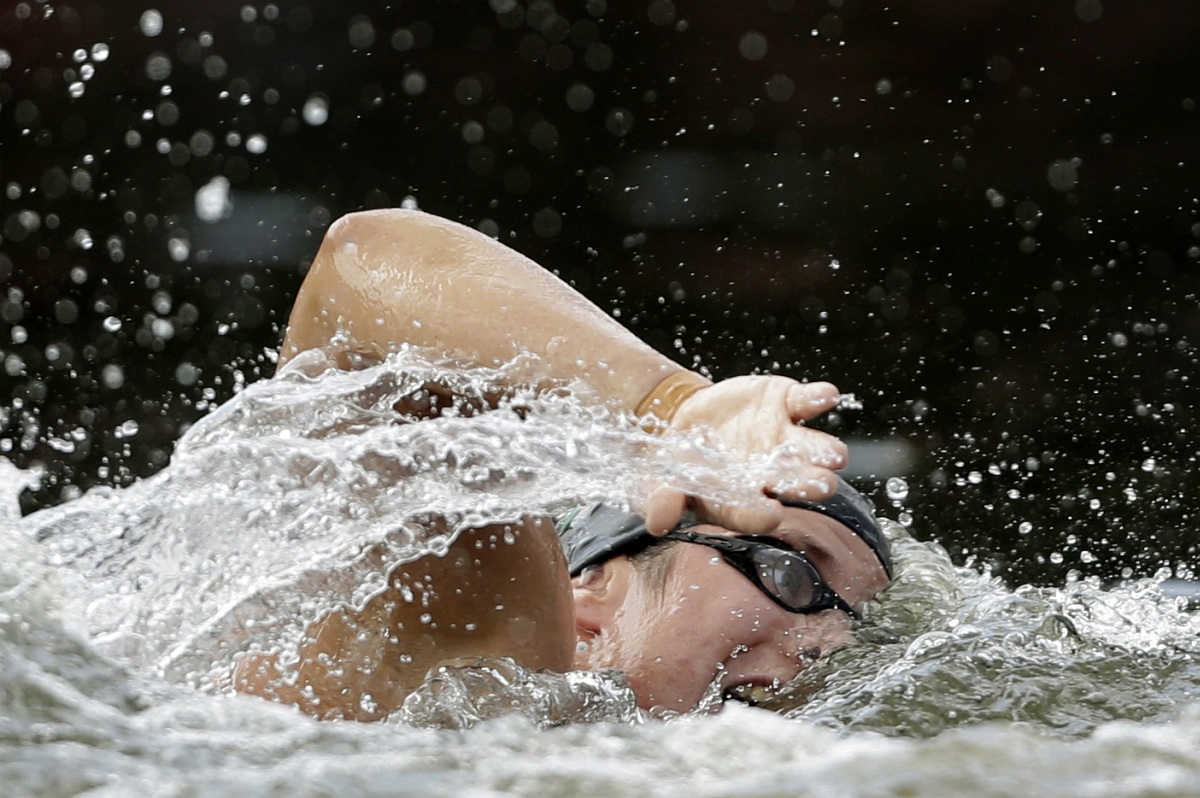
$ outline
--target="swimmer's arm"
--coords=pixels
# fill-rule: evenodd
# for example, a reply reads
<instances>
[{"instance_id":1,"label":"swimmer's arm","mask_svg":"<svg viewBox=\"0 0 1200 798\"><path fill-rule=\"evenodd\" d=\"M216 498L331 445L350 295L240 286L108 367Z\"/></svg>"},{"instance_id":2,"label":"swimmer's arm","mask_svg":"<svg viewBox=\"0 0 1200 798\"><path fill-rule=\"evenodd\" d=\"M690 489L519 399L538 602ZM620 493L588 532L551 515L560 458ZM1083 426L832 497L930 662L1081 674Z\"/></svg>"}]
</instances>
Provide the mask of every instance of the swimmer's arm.
<instances>
[{"instance_id":1,"label":"swimmer's arm","mask_svg":"<svg viewBox=\"0 0 1200 798\"><path fill-rule=\"evenodd\" d=\"M736 377L713 385L654 350L565 283L514 250L464 225L415 211L395 209L352 214L336 221L327 233L296 300L281 353L282 363L305 350L332 345L348 350L392 349L406 343L464 356L482 366L503 363L525 352L537 355L550 382L583 377L605 401L634 414L651 410L677 429L703 431L715 443L747 456L783 450L779 479L763 487L767 494L801 500L823 498L833 492L832 470L844 466L847 456L845 444L826 434L801 425L835 406L838 389L828 383L803 384L781 376ZM678 521L687 498L678 490L655 491L643 507L651 530L664 532ZM777 510L765 512L750 508L738 522L747 531L774 526Z\"/></svg>"},{"instance_id":2,"label":"swimmer's arm","mask_svg":"<svg viewBox=\"0 0 1200 798\"><path fill-rule=\"evenodd\" d=\"M406 343L460 355L482 365L496 365L527 351L538 356L549 380L568 380L582 375L604 399L630 411L665 377L688 372L635 336L569 286L515 250L463 225L416 211L393 209L357 213L341 218L330 227L297 297L281 352L281 364L303 351L335 343L348 349L380 347L387 351Z\"/></svg>"},{"instance_id":3,"label":"swimmer's arm","mask_svg":"<svg viewBox=\"0 0 1200 798\"><path fill-rule=\"evenodd\" d=\"M565 559L549 519L529 518L520 523L463 530L443 555L430 554L390 569L388 589L367 600L361 610L339 605L309 626L295 658L283 665L276 653L244 653L237 658L231 685L238 691L296 705L316 717L374 720L397 710L430 670L442 663L483 658L509 658L526 668L565 672L572 667L575 649L574 613Z\"/></svg>"}]
</instances>

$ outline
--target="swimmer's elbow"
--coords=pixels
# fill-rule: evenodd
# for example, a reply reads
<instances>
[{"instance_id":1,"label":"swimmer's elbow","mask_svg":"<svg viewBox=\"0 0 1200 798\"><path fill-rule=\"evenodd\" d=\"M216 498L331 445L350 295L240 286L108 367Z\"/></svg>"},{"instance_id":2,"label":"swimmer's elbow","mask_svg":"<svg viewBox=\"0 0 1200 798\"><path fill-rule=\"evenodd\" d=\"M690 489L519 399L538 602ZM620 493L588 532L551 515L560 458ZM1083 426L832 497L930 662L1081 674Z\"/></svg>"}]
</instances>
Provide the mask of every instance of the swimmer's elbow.
<instances>
[{"instance_id":1,"label":"swimmer's elbow","mask_svg":"<svg viewBox=\"0 0 1200 798\"><path fill-rule=\"evenodd\" d=\"M449 235L462 228L460 224L414 209L388 208L353 212L341 216L330 225L324 237L324 244L335 246L343 246L351 243L360 244L367 242L421 239Z\"/></svg>"}]
</instances>

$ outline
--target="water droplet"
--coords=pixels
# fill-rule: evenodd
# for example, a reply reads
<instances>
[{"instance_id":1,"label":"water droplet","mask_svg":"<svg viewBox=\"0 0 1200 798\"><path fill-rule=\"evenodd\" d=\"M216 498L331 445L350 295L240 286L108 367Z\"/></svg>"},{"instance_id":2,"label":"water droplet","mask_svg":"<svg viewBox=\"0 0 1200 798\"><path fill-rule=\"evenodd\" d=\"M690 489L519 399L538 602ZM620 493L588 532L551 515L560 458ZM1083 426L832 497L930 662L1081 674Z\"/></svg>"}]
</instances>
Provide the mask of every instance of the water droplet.
<instances>
[{"instance_id":1,"label":"water droplet","mask_svg":"<svg viewBox=\"0 0 1200 798\"><path fill-rule=\"evenodd\" d=\"M222 176L217 176L196 191L194 202L194 206L198 217L203 221L213 223L229 216L232 211L232 205L229 194L230 188L230 181Z\"/></svg>"},{"instance_id":2,"label":"water droplet","mask_svg":"<svg viewBox=\"0 0 1200 798\"><path fill-rule=\"evenodd\" d=\"M182 262L186 260L190 254L190 245L185 239L178 237L172 237L168 242L168 252L173 261L178 262Z\"/></svg>"},{"instance_id":3,"label":"water droplet","mask_svg":"<svg viewBox=\"0 0 1200 798\"><path fill-rule=\"evenodd\" d=\"M329 113L328 101L323 97L319 95L313 95L308 98L303 107L302 112L302 117L307 124L314 126L319 126L324 124L328 121Z\"/></svg>"},{"instance_id":4,"label":"water droplet","mask_svg":"<svg viewBox=\"0 0 1200 798\"><path fill-rule=\"evenodd\" d=\"M114 364L106 364L101 371L101 382L107 389L114 390L120 388L124 383L124 372L121 366Z\"/></svg>"},{"instance_id":5,"label":"water droplet","mask_svg":"<svg viewBox=\"0 0 1200 798\"><path fill-rule=\"evenodd\" d=\"M767 54L768 44L766 37L760 33L752 31L745 34L741 39L739 43L739 51L742 56L748 60L760 60Z\"/></svg>"},{"instance_id":6,"label":"water droplet","mask_svg":"<svg viewBox=\"0 0 1200 798\"><path fill-rule=\"evenodd\" d=\"M886 480L886 493L889 500L893 502L902 502L908 497L909 491L909 487L906 481L900 477L892 477Z\"/></svg>"},{"instance_id":7,"label":"water droplet","mask_svg":"<svg viewBox=\"0 0 1200 798\"><path fill-rule=\"evenodd\" d=\"M141 16L139 22L139 27L143 35L150 37L156 37L163 31L163 18L160 12L154 9L147 9Z\"/></svg>"},{"instance_id":8,"label":"water droplet","mask_svg":"<svg viewBox=\"0 0 1200 798\"><path fill-rule=\"evenodd\" d=\"M266 137L260 134L254 134L247 138L246 143L246 150L253 154L261 154L267 150L267 141Z\"/></svg>"}]
</instances>

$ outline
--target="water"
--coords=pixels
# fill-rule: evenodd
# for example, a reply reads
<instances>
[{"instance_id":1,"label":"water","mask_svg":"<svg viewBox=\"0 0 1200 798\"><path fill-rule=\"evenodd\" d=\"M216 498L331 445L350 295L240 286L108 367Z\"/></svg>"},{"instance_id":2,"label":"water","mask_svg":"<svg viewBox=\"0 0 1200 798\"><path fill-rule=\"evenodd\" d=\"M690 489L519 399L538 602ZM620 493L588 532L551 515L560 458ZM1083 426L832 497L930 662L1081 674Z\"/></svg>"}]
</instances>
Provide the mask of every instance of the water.
<instances>
[{"instance_id":1,"label":"water","mask_svg":"<svg viewBox=\"0 0 1200 798\"><path fill-rule=\"evenodd\" d=\"M458 526L513 518L532 509L554 513L581 500L629 496L647 476L663 476L719 498L746 498L768 462L732 465L683 441L653 439L608 413L580 403L581 385L544 397L518 396L485 413L468 401L436 422L397 424L394 405L424 401L426 381L452 382L464 395L481 397L537 365L520 361L496 370L459 371L408 350L379 365L321 376L321 355L308 355L278 379L254 384L187 433L168 469L123 491L97 490L63 506L19 519L14 497L31 475L0 465L0 796L449 795L1008 795L1063 792L1075 795L1195 795L1200 785L1200 620L1183 585L1160 578L1110 586L1082 578L1059 587L1007 587L981 569L955 567L942 549L892 526L899 578L867 613L855 644L807 671L769 710L738 705L664 722L639 713L619 674L536 675L499 661L437 674L392 719L376 724L316 722L289 708L225 692L220 680L235 650L289 645L307 622L337 602L361 603L384 583L376 554L394 561L439 551L448 540L425 532L420 520L441 513Z\"/></svg>"}]
</instances>

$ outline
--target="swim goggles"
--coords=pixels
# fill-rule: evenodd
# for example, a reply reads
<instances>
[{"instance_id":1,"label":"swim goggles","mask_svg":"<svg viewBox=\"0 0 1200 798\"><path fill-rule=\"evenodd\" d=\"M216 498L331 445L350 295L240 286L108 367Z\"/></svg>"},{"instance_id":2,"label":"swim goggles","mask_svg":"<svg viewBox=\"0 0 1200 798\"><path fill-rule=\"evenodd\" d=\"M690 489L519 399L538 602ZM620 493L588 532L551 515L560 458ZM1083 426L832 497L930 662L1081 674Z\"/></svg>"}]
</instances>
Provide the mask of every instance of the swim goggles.
<instances>
[{"instance_id":1,"label":"swim goggles","mask_svg":"<svg viewBox=\"0 0 1200 798\"><path fill-rule=\"evenodd\" d=\"M697 544L716 550L726 562L749 579L755 586L780 607L790 612L807 614L833 609L841 610L856 620L862 617L824 581L816 567L805 555L778 539L764 536L735 537L712 535L686 530L673 530L666 533L662 538Z\"/></svg>"}]
</instances>

